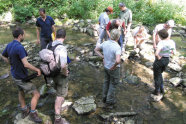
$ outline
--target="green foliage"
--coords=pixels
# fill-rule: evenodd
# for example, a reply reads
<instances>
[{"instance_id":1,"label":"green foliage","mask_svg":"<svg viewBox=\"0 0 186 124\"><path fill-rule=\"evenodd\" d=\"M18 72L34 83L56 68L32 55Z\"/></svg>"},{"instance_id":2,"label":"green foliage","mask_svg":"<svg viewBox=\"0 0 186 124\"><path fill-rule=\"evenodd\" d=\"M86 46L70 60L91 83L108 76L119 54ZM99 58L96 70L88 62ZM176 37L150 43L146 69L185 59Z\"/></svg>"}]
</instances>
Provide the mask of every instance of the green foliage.
<instances>
[{"instance_id":1,"label":"green foliage","mask_svg":"<svg viewBox=\"0 0 186 124\"><path fill-rule=\"evenodd\" d=\"M11 8L11 4L12 5L10 0L0 0L0 14L4 13L3 12L8 10L9 8L10 6Z\"/></svg>"},{"instance_id":2,"label":"green foliage","mask_svg":"<svg viewBox=\"0 0 186 124\"><path fill-rule=\"evenodd\" d=\"M136 22L141 22L146 25L153 25L157 23L160 23L165 22L170 19L174 19L176 22L181 24L186 25L186 14L183 8L178 7L180 6L170 4L170 3L165 2L151 3L151 0L98 0L0 0L0 14L5 11L8 10L9 7L13 7L14 16L16 21L24 22L31 18L33 16L38 17L39 13L38 12L39 8L45 8L47 13L47 15L49 15L54 18L63 18L64 13L65 14L69 17L67 18L82 19L98 19L100 13L104 11L104 9L110 6L114 8L114 14L110 15L110 18L118 18L119 13L120 11L118 5L120 2L124 2L128 8L132 10L133 16L133 20L138 21Z\"/></svg>"}]
</instances>

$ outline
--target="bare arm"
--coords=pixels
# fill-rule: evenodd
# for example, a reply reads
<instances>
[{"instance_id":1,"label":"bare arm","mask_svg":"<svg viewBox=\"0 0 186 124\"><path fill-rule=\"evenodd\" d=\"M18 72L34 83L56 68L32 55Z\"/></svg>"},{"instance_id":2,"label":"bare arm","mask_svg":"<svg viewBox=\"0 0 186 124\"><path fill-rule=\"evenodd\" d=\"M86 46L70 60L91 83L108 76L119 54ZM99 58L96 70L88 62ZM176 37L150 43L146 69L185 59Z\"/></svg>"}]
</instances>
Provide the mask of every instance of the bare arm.
<instances>
[{"instance_id":1,"label":"bare arm","mask_svg":"<svg viewBox=\"0 0 186 124\"><path fill-rule=\"evenodd\" d=\"M37 38L37 42L35 43L39 44L40 42L40 27L38 27L36 28Z\"/></svg>"},{"instance_id":2,"label":"bare arm","mask_svg":"<svg viewBox=\"0 0 186 124\"><path fill-rule=\"evenodd\" d=\"M113 64L113 68L112 66L110 70L114 70L117 66L119 63L120 65L121 59L120 55L116 55L116 61L114 65Z\"/></svg>"},{"instance_id":3,"label":"bare arm","mask_svg":"<svg viewBox=\"0 0 186 124\"><path fill-rule=\"evenodd\" d=\"M159 56L159 54L161 50L162 49L157 49L155 53L155 57L156 56L158 60L160 60L162 56Z\"/></svg>"},{"instance_id":4,"label":"bare arm","mask_svg":"<svg viewBox=\"0 0 186 124\"><path fill-rule=\"evenodd\" d=\"M8 58L3 56L3 55L0 54L0 56L5 62L9 63L9 59Z\"/></svg>"},{"instance_id":5,"label":"bare arm","mask_svg":"<svg viewBox=\"0 0 186 124\"><path fill-rule=\"evenodd\" d=\"M96 54L103 58L104 60L104 56L101 54L100 50L102 50L98 47L97 46L94 50Z\"/></svg>"},{"instance_id":6,"label":"bare arm","mask_svg":"<svg viewBox=\"0 0 186 124\"><path fill-rule=\"evenodd\" d=\"M106 32L109 38L110 38L110 34L108 30L106 30Z\"/></svg>"},{"instance_id":7,"label":"bare arm","mask_svg":"<svg viewBox=\"0 0 186 124\"><path fill-rule=\"evenodd\" d=\"M38 74L39 77L41 74L41 73L40 69L37 68L32 65L28 62L26 57L25 57L21 60L24 66L24 67L37 72Z\"/></svg>"},{"instance_id":8,"label":"bare arm","mask_svg":"<svg viewBox=\"0 0 186 124\"><path fill-rule=\"evenodd\" d=\"M127 26L127 32L131 31L130 30L131 24L133 23L129 22Z\"/></svg>"}]
</instances>

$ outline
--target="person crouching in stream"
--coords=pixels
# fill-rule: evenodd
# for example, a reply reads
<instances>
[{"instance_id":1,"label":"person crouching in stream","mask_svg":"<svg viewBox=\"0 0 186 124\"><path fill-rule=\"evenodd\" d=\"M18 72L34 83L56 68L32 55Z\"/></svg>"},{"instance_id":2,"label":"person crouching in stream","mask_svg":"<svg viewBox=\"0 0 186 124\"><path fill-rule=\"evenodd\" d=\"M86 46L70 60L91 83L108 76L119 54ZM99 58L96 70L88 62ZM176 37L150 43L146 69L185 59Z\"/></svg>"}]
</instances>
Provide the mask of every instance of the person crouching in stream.
<instances>
[{"instance_id":1,"label":"person crouching in stream","mask_svg":"<svg viewBox=\"0 0 186 124\"><path fill-rule=\"evenodd\" d=\"M116 88L117 84L119 83L120 75L120 61L121 49L118 43L118 41L120 37L120 30L116 29L113 29L110 34L110 40L108 40L104 42L95 48L95 52L101 57L103 58L104 66L104 76L103 93L103 103L105 103L105 107L108 108L113 108L113 106L116 102L115 96ZM100 50L103 50L103 54L101 54Z\"/></svg>"},{"instance_id":2,"label":"person crouching in stream","mask_svg":"<svg viewBox=\"0 0 186 124\"><path fill-rule=\"evenodd\" d=\"M162 74L165 69L167 66L169 62L169 58L172 53L174 54L176 49L175 48L175 42L167 37L170 35L168 34L167 30L163 29L158 32L158 36L160 39L159 43L157 44L157 48L155 54L156 59L155 60L153 66L154 79L155 85L155 89L152 95L150 96L152 97L154 101L158 101L162 99L163 98L164 90L163 83L163 79Z\"/></svg>"}]
</instances>

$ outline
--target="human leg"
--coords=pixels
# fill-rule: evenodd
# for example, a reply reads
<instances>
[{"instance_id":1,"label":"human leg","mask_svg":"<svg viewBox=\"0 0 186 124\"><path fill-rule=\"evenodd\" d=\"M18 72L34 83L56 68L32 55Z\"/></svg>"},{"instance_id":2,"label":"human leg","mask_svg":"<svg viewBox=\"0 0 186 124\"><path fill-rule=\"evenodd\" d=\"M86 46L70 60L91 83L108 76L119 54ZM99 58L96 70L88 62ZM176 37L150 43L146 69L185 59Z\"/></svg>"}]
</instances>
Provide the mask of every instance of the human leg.
<instances>
[{"instance_id":1,"label":"human leg","mask_svg":"<svg viewBox=\"0 0 186 124\"><path fill-rule=\"evenodd\" d=\"M116 98L115 97L117 84L119 83L120 75L120 68L116 68L115 70L111 71L110 72L110 82L107 96L106 103L110 104L114 104L116 102Z\"/></svg>"},{"instance_id":2,"label":"human leg","mask_svg":"<svg viewBox=\"0 0 186 124\"><path fill-rule=\"evenodd\" d=\"M104 71L104 78L103 91L103 101L105 104L107 96L109 87L110 80L109 71L108 73L109 70L105 68Z\"/></svg>"},{"instance_id":3,"label":"human leg","mask_svg":"<svg viewBox=\"0 0 186 124\"><path fill-rule=\"evenodd\" d=\"M57 76L53 78L55 85L55 89L57 90L57 94L55 102L55 122L53 123L58 124L68 124L68 123L65 119L61 117L60 112L61 114L61 107L65 100L65 96L67 95L68 91L68 82L67 77L66 77L62 75L57 75Z\"/></svg>"}]
</instances>

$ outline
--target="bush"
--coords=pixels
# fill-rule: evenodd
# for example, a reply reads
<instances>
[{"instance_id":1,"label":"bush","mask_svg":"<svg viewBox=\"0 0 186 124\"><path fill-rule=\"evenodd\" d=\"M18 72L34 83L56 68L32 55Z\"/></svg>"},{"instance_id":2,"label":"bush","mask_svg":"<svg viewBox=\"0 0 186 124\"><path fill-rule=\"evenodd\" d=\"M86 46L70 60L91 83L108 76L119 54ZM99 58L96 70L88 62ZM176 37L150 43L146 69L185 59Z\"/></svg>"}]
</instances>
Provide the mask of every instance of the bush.
<instances>
[{"instance_id":1,"label":"bush","mask_svg":"<svg viewBox=\"0 0 186 124\"><path fill-rule=\"evenodd\" d=\"M145 25L153 25L157 23L160 23L165 22L170 19L174 19L176 22L181 24L186 25L186 15L184 9L185 8L180 8L179 6L170 4L171 3L164 2L152 3L151 0L97 0L13 0L15 1L9 0L0 0L0 14L13 4L13 8L16 22L17 21L24 22L29 19L30 19L33 14L36 17L40 16L39 15L38 11L41 7L46 9L47 16L48 15L49 15L54 18L63 18L64 13L65 15L66 13L69 18L80 19L98 19L99 16L101 12L103 12L106 7L111 6L114 8L114 14L109 17L112 18L118 18L119 13L120 11L118 5L120 2L124 2L128 8L132 10L133 14L133 20L138 22L142 22Z\"/></svg>"}]
</instances>

